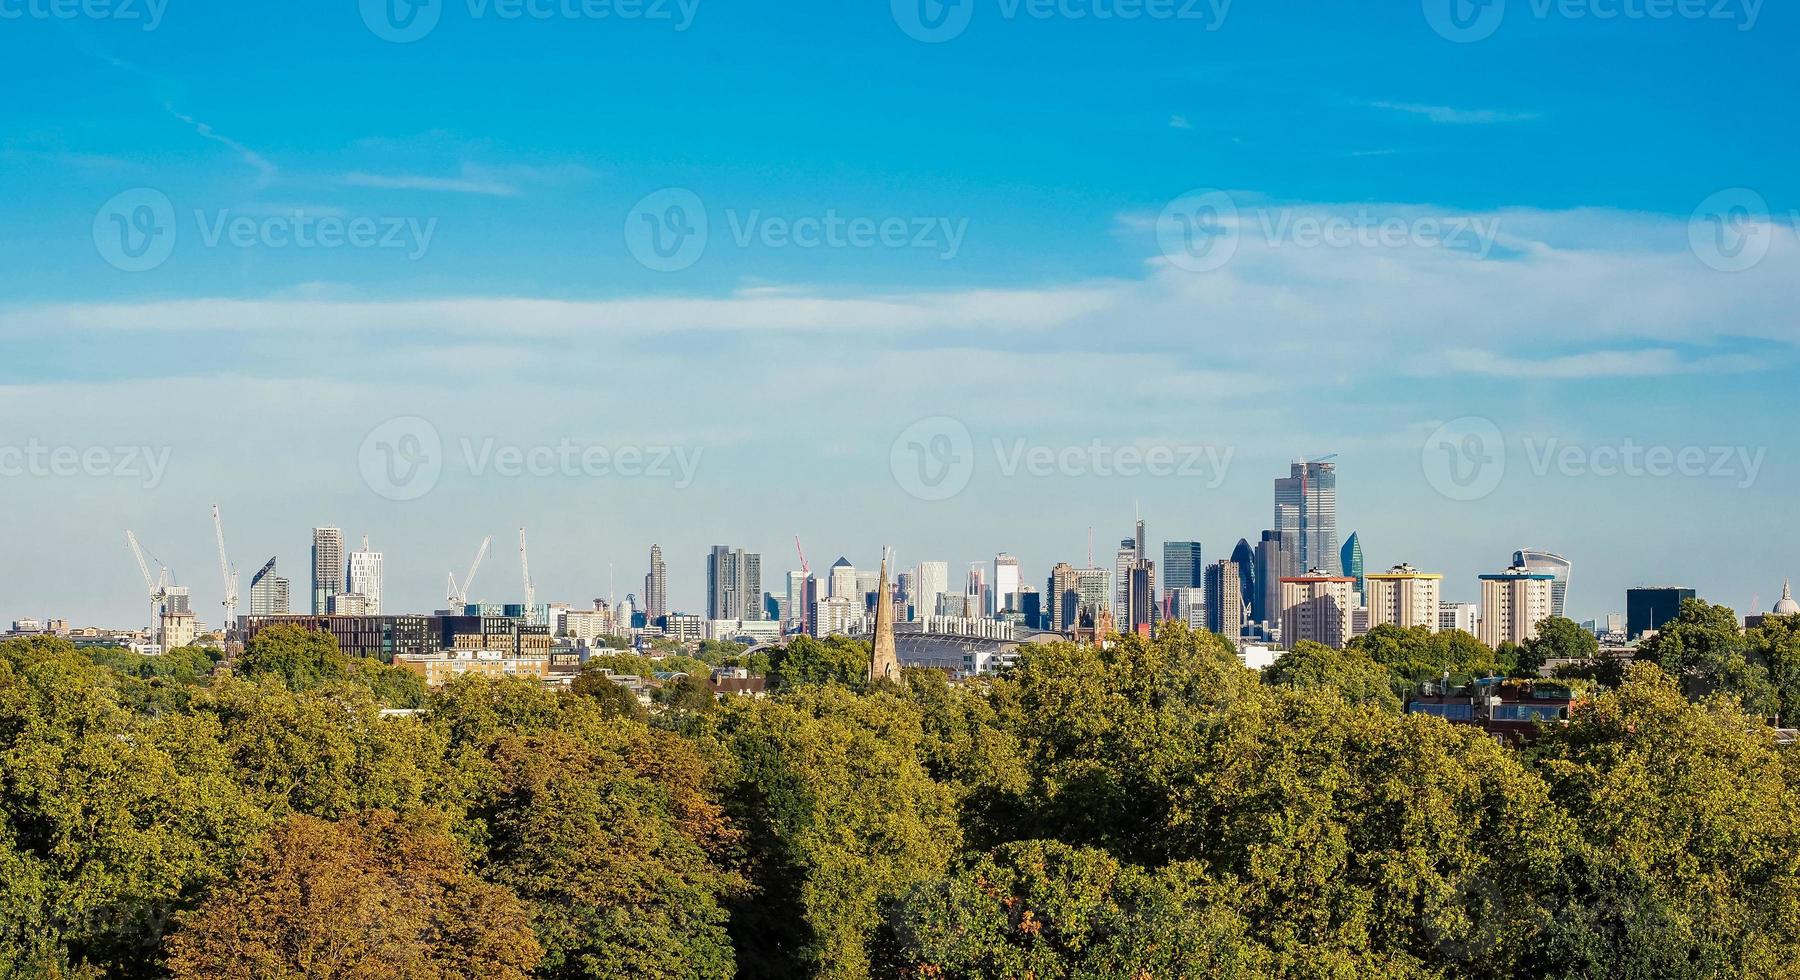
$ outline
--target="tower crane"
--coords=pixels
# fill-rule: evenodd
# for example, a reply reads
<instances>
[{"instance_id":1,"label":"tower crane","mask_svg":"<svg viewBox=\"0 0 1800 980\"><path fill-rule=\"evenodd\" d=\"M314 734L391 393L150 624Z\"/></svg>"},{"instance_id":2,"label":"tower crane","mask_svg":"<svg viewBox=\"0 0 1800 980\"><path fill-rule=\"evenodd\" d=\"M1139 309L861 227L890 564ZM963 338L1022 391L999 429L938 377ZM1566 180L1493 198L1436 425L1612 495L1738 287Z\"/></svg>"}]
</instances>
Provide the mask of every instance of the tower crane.
<instances>
[{"instance_id":1,"label":"tower crane","mask_svg":"<svg viewBox=\"0 0 1800 980\"><path fill-rule=\"evenodd\" d=\"M810 610L806 594L808 590L811 578L810 567L803 549L799 536L795 535L794 540L802 568L802 574L800 622L800 632L805 635L810 633Z\"/></svg>"},{"instance_id":2,"label":"tower crane","mask_svg":"<svg viewBox=\"0 0 1800 980\"><path fill-rule=\"evenodd\" d=\"M150 626L152 638L159 648L163 642L161 615L162 606L168 596L169 574L167 568L157 561L159 573L156 579L152 580L147 562L134 533L127 529L126 534L127 542L139 568L151 605L152 616Z\"/></svg>"},{"instance_id":3,"label":"tower crane","mask_svg":"<svg viewBox=\"0 0 1800 980\"><path fill-rule=\"evenodd\" d=\"M452 572L448 574L448 583L447 602L452 613L456 613L466 605L476 572L487 555L491 544L491 535L483 539L465 577L460 585Z\"/></svg>"},{"instance_id":4,"label":"tower crane","mask_svg":"<svg viewBox=\"0 0 1800 980\"><path fill-rule=\"evenodd\" d=\"M525 625L534 625L532 621L535 614L535 590L529 568L525 528L520 528L519 537L519 546L525 603L524 618Z\"/></svg>"},{"instance_id":5,"label":"tower crane","mask_svg":"<svg viewBox=\"0 0 1800 980\"><path fill-rule=\"evenodd\" d=\"M229 637L232 630L236 628L236 611L239 599L238 578L238 570L228 560L219 506L215 504L212 508L212 517L214 525L224 596L222 604L227 612L223 633L227 641L226 646L229 651Z\"/></svg>"}]
</instances>

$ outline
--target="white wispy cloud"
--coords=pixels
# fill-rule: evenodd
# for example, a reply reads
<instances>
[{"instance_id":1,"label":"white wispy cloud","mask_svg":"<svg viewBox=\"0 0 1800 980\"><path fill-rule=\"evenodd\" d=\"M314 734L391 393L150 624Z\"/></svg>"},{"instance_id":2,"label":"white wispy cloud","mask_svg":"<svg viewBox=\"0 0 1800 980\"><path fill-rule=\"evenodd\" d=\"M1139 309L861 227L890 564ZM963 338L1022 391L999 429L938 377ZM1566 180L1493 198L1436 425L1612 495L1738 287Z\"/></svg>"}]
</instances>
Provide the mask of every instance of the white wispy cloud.
<instances>
[{"instance_id":1,"label":"white wispy cloud","mask_svg":"<svg viewBox=\"0 0 1800 980\"><path fill-rule=\"evenodd\" d=\"M1540 118L1541 113L1533 112L1504 111L1488 109L1467 109L1448 106L1377 100L1367 103L1370 107L1424 117L1434 123L1458 125L1476 125L1521 122L1531 121Z\"/></svg>"},{"instance_id":2,"label":"white wispy cloud","mask_svg":"<svg viewBox=\"0 0 1800 980\"><path fill-rule=\"evenodd\" d=\"M354 186L384 189L470 194L509 197L517 196L520 192L517 186L490 178L429 176L416 174L386 175L361 172L352 172L343 176L344 183Z\"/></svg>"},{"instance_id":3,"label":"white wispy cloud","mask_svg":"<svg viewBox=\"0 0 1800 980\"><path fill-rule=\"evenodd\" d=\"M1174 114L1169 117L1168 126L1169 128L1181 130L1191 130L1192 126L1188 119L1183 115L1179 114Z\"/></svg>"},{"instance_id":4,"label":"white wispy cloud","mask_svg":"<svg viewBox=\"0 0 1800 980\"><path fill-rule=\"evenodd\" d=\"M270 184L279 175L279 168L259 153L239 141L219 133L209 124L178 110L166 103L164 108L171 116L193 128L198 135L228 148L235 152L244 163L258 172L258 186Z\"/></svg>"},{"instance_id":5,"label":"white wispy cloud","mask_svg":"<svg viewBox=\"0 0 1800 980\"><path fill-rule=\"evenodd\" d=\"M1550 357L1509 356L1481 349L1457 349L1420 359L1422 372L1444 370L1456 373L1502 378L1571 380L1628 377L1646 377L1696 373L1729 373L1753 371L1773 367L1770 363L1745 355L1707 355L1691 358L1674 349L1655 348L1639 350L1609 350Z\"/></svg>"}]
</instances>

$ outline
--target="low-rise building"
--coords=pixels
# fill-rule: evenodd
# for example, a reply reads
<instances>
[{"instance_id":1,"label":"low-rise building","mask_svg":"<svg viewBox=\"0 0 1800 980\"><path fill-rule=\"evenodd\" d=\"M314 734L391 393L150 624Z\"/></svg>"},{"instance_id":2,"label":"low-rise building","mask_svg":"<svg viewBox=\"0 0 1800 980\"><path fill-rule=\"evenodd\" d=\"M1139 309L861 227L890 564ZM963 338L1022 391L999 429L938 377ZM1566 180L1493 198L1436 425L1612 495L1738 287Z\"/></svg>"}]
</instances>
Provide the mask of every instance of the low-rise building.
<instances>
[{"instance_id":1,"label":"low-rise building","mask_svg":"<svg viewBox=\"0 0 1800 980\"><path fill-rule=\"evenodd\" d=\"M550 658L547 653L517 654L510 651L471 649L451 649L428 654L396 654L394 664L419 674L428 686L435 688L461 676L472 675L493 678L516 678L543 681L550 677Z\"/></svg>"}]
</instances>

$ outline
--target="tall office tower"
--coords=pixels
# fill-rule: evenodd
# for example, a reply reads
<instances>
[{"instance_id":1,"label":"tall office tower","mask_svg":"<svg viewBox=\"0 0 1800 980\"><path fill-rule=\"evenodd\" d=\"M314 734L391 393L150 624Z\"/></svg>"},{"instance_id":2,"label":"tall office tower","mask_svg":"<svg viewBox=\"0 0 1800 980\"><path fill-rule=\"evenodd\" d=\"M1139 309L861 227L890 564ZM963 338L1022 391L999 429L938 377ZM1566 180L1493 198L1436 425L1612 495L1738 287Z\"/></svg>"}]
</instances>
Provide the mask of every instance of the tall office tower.
<instances>
[{"instance_id":1,"label":"tall office tower","mask_svg":"<svg viewBox=\"0 0 1800 980\"><path fill-rule=\"evenodd\" d=\"M1049 629L1061 631L1072 630L1077 620L1077 612L1081 603L1079 575L1076 569L1067 562L1060 562L1053 567L1047 583L1049 623Z\"/></svg>"},{"instance_id":2,"label":"tall office tower","mask_svg":"<svg viewBox=\"0 0 1800 980\"><path fill-rule=\"evenodd\" d=\"M1475 637L1479 631L1479 605L1474 603L1457 603L1440 601L1438 617L1438 632L1460 631Z\"/></svg>"},{"instance_id":3,"label":"tall office tower","mask_svg":"<svg viewBox=\"0 0 1800 980\"><path fill-rule=\"evenodd\" d=\"M1241 638L1246 619L1245 609L1246 598L1242 593L1242 579L1237 564L1232 561L1221 561L1207 567L1204 574L1205 582L1206 628L1234 640Z\"/></svg>"},{"instance_id":4,"label":"tall office tower","mask_svg":"<svg viewBox=\"0 0 1800 980\"><path fill-rule=\"evenodd\" d=\"M764 618L763 593L761 581L760 554L720 545L712 547L707 560L708 600L708 619L759 621Z\"/></svg>"},{"instance_id":5,"label":"tall office tower","mask_svg":"<svg viewBox=\"0 0 1800 980\"><path fill-rule=\"evenodd\" d=\"M1549 573L1534 572L1522 566L1513 566L1503 573L1479 575L1481 586L1480 638L1484 644L1496 648L1505 643L1521 644L1536 636L1538 625L1552 614L1554 576Z\"/></svg>"},{"instance_id":6,"label":"tall office tower","mask_svg":"<svg viewBox=\"0 0 1800 980\"><path fill-rule=\"evenodd\" d=\"M1407 627L1424 626L1434 633L1440 630L1442 574L1422 573L1407 563L1392 567L1388 572L1366 575L1365 602L1368 608L1370 628L1385 624Z\"/></svg>"},{"instance_id":7,"label":"tall office tower","mask_svg":"<svg viewBox=\"0 0 1800 980\"><path fill-rule=\"evenodd\" d=\"M653 544L650 550L649 569L645 579L643 603L643 611L648 621L653 622L667 615L668 611L667 592L667 567L659 544Z\"/></svg>"},{"instance_id":8,"label":"tall office tower","mask_svg":"<svg viewBox=\"0 0 1800 980\"><path fill-rule=\"evenodd\" d=\"M905 619L910 619L912 615L914 591L916 584L914 573L910 572L900 572L896 574L895 599L897 606L906 612Z\"/></svg>"},{"instance_id":9,"label":"tall office tower","mask_svg":"<svg viewBox=\"0 0 1800 980\"><path fill-rule=\"evenodd\" d=\"M368 539L364 536L360 550L349 555L347 590L363 597L362 605L365 615L379 615L381 611L382 589L382 553L370 551Z\"/></svg>"},{"instance_id":10,"label":"tall office tower","mask_svg":"<svg viewBox=\"0 0 1800 980\"><path fill-rule=\"evenodd\" d=\"M1019 611L1018 597L1022 583L1020 565L1017 559L1009 554L1003 552L996 555L993 560L993 600L995 607L994 612L1009 611Z\"/></svg>"},{"instance_id":11,"label":"tall office tower","mask_svg":"<svg viewBox=\"0 0 1800 980\"><path fill-rule=\"evenodd\" d=\"M1128 618L1121 628L1148 636L1156 621L1156 586L1155 563L1141 558L1133 561L1128 572L1127 606Z\"/></svg>"},{"instance_id":12,"label":"tall office tower","mask_svg":"<svg viewBox=\"0 0 1800 980\"><path fill-rule=\"evenodd\" d=\"M811 608L811 598L808 594L808 576L803 571L792 570L787 573L787 604L791 617L797 620L801 617L803 611Z\"/></svg>"},{"instance_id":13,"label":"tall office tower","mask_svg":"<svg viewBox=\"0 0 1800 980\"><path fill-rule=\"evenodd\" d=\"M1514 553L1512 564L1535 572L1552 574L1554 578L1552 585L1552 615L1558 617L1567 616L1566 598L1572 570L1572 562L1561 555L1540 549L1522 549Z\"/></svg>"},{"instance_id":14,"label":"tall office tower","mask_svg":"<svg viewBox=\"0 0 1800 980\"><path fill-rule=\"evenodd\" d=\"M1343 574L1356 580L1355 587L1356 599L1362 604L1368 604L1367 589L1364 567L1364 558L1359 535L1353 531L1342 547L1340 554L1340 567Z\"/></svg>"},{"instance_id":15,"label":"tall office tower","mask_svg":"<svg viewBox=\"0 0 1800 980\"><path fill-rule=\"evenodd\" d=\"M1025 627L1034 630L1044 630L1048 617L1045 596L1030 586L1021 585L1017 597L1017 613L1022 620Z\"/></svg>"},{"instance_id":16,"label":"tall office tower","mask_svg":"<svg viewBox=\"0 0 1800 980\"><path fill-rule=\"evenodd\" d=\"M1241 538L1233 550L1229 560L1238 566L1240 582L1240 593L1245 604L1252 606L1252 610L1247 616L1247 620L1255 620L1254 607L1257 603L1258 587L1258 579L1256 551L1247 539Z\"/></svg>"},{"instance_id":17,"label":"tall office tower","mask_svg":"<svg viewBox=\"0 0 1800 980\"><path fill-rule=\"evenodd\" d=\"M290 612L290 584L288 579L278 576L276 572L276 558L272 557L252 578L250 588L250 616L286 615Z\"/></svg>"},{"instance_id":18,"label":"tall office tower","mask_svg":"<svg viewBox=\"0 0 1800 980\"><path fill-rule=\"evenodd\" d=\"M1336 507L1336 476L1335 463L1294 461L1291 465L1291 477L1275 479L1275 532L1294 532L1298 546L1298 566L1309 570L1316 569L1332 576L1342 575L1342 559L1338 537Z\"/></svg>"},{"instance_id":19,"label":"tall office tower","mask_svg":"<svg viewBox=\"0 0 1800 980\"><path fill-rule=\"evenodd\" d=\"M1298 561L1298 532L1264 531L1255 552L1254 582L1256 587L1250 598L1253 607L1252 619L1271 633L1279 628L1281 616L1281 578L1298 576L1303 570Z\"/></svg>"},{"instance_id":20,"label":"tall office tower","mask_svg":"<svg viewBox=\"0 0 1800 980\"><path fill-rule=\"evenodd\" d=\"M1162 586L1166 592L1184 588L1204 588L1205 569L1202 559L1202 547L1199 541L1170 541L1164 543L1162 567Z\"/></svg>"},{"instance_id":21,"label":"tall office tower","mask_svg":"<svg viewBox=\"0 0 1800 980\"><path fill-rule=\"evenodd\" d=\"M1679 615L1681 605L1684 600L1696 598L1696 591L1690 588L1662 586L1633 588L1627 590L1626 632L1629 638L1636 639L1651 631L1656 630Z\"/></svg>"},{"instance_id":22,"label":"tall office tower","mask_svg":"<svg viewBox=\"0 0 1800 980\"><path fill-rule=\"evenodd\" d=\"M1090 622L1100 622L1102 612L1110 612L1113 601L1112 572L1103 568L1085 568L1076 570L1078 597L1075 623L1080 624L1082 616L1086 616Z\"/></svg>"},{"instance_id":23,"label":"tall office tower","mask_svg":"<svg viewBox=\"0 0 1800 980\"><path fill-rule=\"evenodd\" d=\"M1329 575L1315 571L1306 575L1280 578L1282 619L1281 633L1283 646L1292 649L1299 641L1310 641L1340 649L1347 645L1352 635L1353 580L1345 576Z\"/></svg>"},{"instance_id":24,"label":"tall office tower","mask_svg":"<svg viewBox=\"0 0 1800 980\"><path fill-rule=\"evenodd\" d=\"M968 615L972 618L991 616L993 612L992 597L983 566L979 563L973 563L969 570L965 592L968 602Z\"/></svg>"},{"instance_id":25,"label":"tall office tower","mask_svg":"<svg viewBox=\"0 0 1800 980\"><path fill-rule=\"evenodd\" d=\"M948 563L944 561L923 561L917 566L915 581L916 593L913 600L917 613L921 618L935 614L938 597L948 591Z\"/></svg>"},{"instance_id":26,"label":"tall office tower","mask_svg":"<svg viewBox=\"0 0 1800 980\"><path fill-rule=\"evenodd\" d=\"M1121 631L1127 630L1130 619L1128 597L1131 568L1138 559L1136 538L1121 540L1119 548L1115 554L1113 612L1114 620Z\"/></svg>"},{"instance_id":27,"label":"tall office tower","mask_svg":"<svg viewBox=\"0 0 1800 980\"><path fill-rule=\"evenodd\" d=\"M1205 601L1204 588L1185 587L1187 588L1167 588L1164 593L1170 597L1171 618L1175 621L1183 622L1192 629L1198 630L1209 629L1207 607ZM1206 577L1203 569L1202 578Z\"/></svg>"},{"instance_id":28,"label":"tall office tower","mask_svg":"<svg viewBox=\"0 0 1800 980\"><path fill-rule=\"evenodd\" d=\"M743 610L742 619L748 621L761 621L767 618L762 581L760 553L749 552L740 550L737 554L739 562L740 582L740 594L743 599Z\"/></svg>"},{"instance_id":29,"label":"tall office tower","mask_svg":"<svg viewBox=\"0 0 1800 980\"><path fill-rule=\"evenodd\" d=\"M965 594L940 593L937 599L935 615L940 617L963 618L976 618L977 611L971 607L971 598Z\"/></svg>"},{"instance_id":30,"label":"tall office tower","mask_svg":"<svg viewBox=\"0 0 1800 980\"><path fill-rule=\"evenodd\" d=\"M335 527L313 528L312 557L312 614L324 615L330 612L332 598L344 590L344 546L342 531Z\"/></svg>"},{"instance_id":31,"label":"tall office tower","mask_svg":"<svg viewBox=\"0 0 1800 980\"><path fill-rule=\"evenodd\" d=\"M856 576L855 597L861 599L865 605L872 607L878 587L878 577L876 572L859 570Z\"/></svg>"},{"instance_id":32,"label":"tall office tower","mask_svg":"<svg viewBox=\"0 0 1800 980\"><path fill-rule=\"evenodd\" d=\"M828 597L854 599L860 603L862 598L858 590L856 569L845 557L840 557L832 566L829 572L828 589Z\"/></svg>"},{"instance_id":33,"label":"tall office tower","mask_svg":"<svg viewBox=\"0 0 1800 980\"><path fill-rule=\"evenodd\" d=\"M1137 559L1147 559L1147 538L1145 522L1141 519L1135 521L1134 543Z\"/></svg>"}]
</instances>

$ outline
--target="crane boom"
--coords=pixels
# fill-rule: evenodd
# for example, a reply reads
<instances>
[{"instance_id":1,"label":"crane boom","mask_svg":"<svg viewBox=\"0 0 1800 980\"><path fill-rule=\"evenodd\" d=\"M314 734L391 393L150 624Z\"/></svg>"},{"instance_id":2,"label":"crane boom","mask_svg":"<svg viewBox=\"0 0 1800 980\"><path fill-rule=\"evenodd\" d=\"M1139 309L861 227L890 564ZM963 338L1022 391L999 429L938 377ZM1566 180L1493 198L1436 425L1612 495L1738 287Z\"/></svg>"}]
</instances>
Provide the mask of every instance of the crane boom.
<instances>
[{"instance_id":1,"label":"crane boom","mask_svg":"<svg viewBox=\"0 0 1800 980\"><path fill-rule=\"evenodd\" d=\"M453 611L467 603L469 593L472 589L472 582L479 568L489 551L491 543L491 536L484 538L460 587L453 573L449 573L449 590L447 594L447 600Z\"/></svg>"},{"instance_id":2,"label":"crane boom","mask_svg":"<svg viewBox=\"0 0 1800 980\"><path fill-rule=\"evenodd\" d=\"M134 533L127 529L126 534L127 541L138 566L147 591L154 597L158 590L158 584L151 578L146 560Z\"/></svg>"},{"instance_id":3,"label":"crane boom","mask_svg":"<svg viewBox=\"0 0 1800 980\"><path fill-rule=\"evenodd\" d=\"M803 634L810 633L810 610L806 601L806 592L811 578L810 567L798 535L795 535L794 540L802 568L803 579L801 592L800 629Z\"/></svg>"},{"instance_id":4,"label":"crane boom","mask_svg":"<svg viewBox=\"0 0 1800 980\"><path fill-rule=\"evenodd\" d=\"M533 625L532 620L534 615L535 597L535 590L529 568L526 535L525 528L520 528L519 537L519 547L525 599L524 621L526 625Z\"/></svg>"},{"instance_id":5,"label":"crane boom","mask_svg":"<svg viewBox=\"0 0 1800 980\"><path fill-rule=\"evenodd\" d=\"M236 568L229 563L219 507L215 504L212 509L224 595L222 604L226 610L226 621L225 628L228 633L236 624L236 610L239 598L238 587L238 576Z\"/></svg>"}]
</instances>

